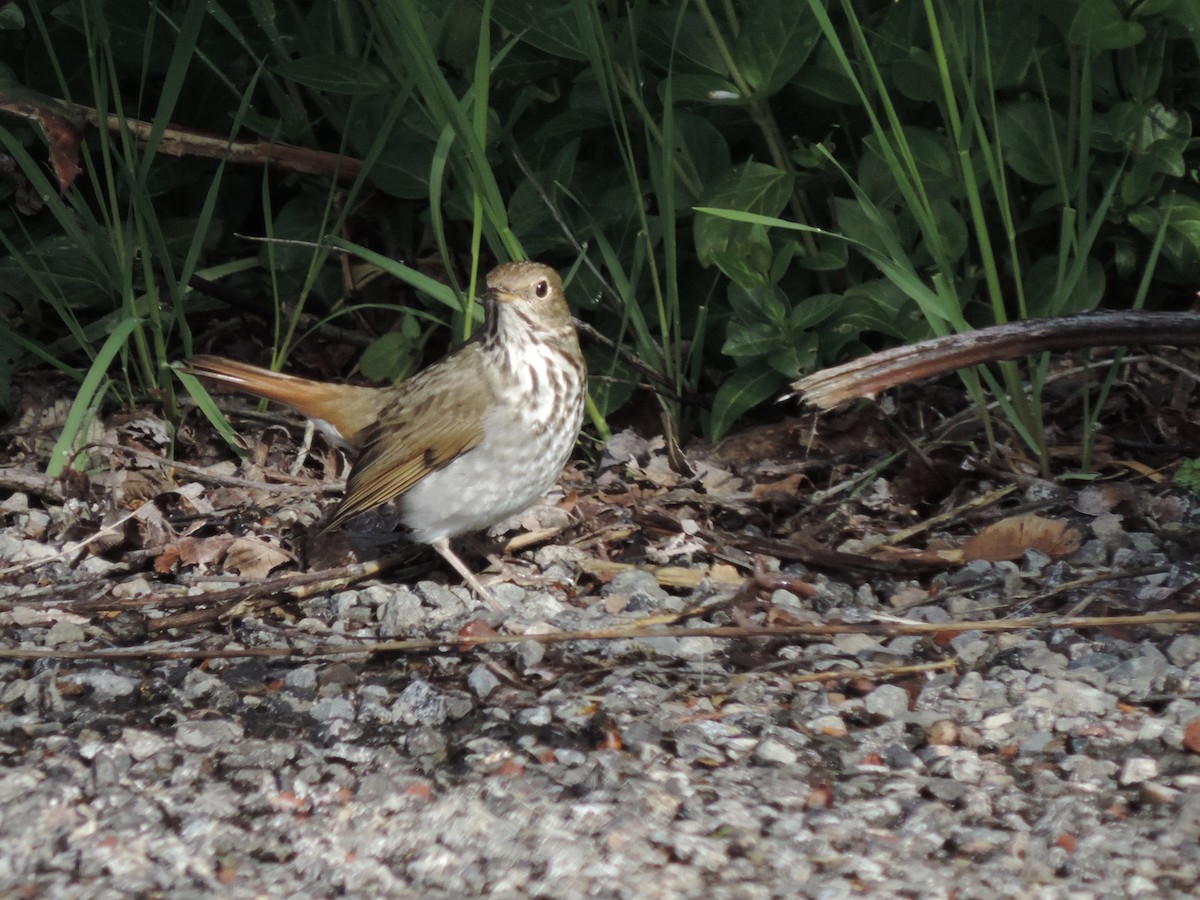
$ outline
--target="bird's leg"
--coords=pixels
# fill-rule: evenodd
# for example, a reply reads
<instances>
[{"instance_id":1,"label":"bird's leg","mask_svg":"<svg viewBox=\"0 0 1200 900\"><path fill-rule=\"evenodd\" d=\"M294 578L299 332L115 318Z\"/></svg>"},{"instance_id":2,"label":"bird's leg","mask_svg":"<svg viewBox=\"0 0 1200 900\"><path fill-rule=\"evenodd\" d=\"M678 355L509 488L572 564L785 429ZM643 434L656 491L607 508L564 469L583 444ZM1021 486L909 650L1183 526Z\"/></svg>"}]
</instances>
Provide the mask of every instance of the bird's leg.
<instances>
[{"instance_id":1,"label":"bird's leg","mask_svg":"<svg viewBox=\"0 0 1200 900\"><path fill-rule=\"evenodd\" d=\"M488 607L495 611L505 611L505 606L499 602L470 569L451 548L448 538L443 537L432 542L431 546L457 571L467 584Z\"/></svg>"}]
</instances>

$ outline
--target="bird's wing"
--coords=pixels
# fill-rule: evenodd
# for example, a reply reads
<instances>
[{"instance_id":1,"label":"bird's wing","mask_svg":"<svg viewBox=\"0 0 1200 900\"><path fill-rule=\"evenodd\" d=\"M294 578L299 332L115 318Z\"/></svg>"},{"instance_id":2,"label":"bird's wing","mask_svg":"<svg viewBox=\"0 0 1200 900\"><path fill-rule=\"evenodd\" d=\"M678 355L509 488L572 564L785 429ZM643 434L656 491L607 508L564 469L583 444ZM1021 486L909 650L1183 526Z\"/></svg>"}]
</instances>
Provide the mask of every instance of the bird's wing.
<instances>
[{"instance_id":1,"label":"bird's wing","mask_svg":"<svg viewBox=\"0 0 1200 900\"><path fill-rule=\"evenodd\" d=\"M447 379L444 362L422 371L407 382L403 399L381 413L379 421L363 435L361 453L351 472L345 494L325 528L334 529L359 514L375 508L400 496L429 474L441 468L480 443L483 436L483 421L494 399L485 379L469 377L478 369L470 364L457 367L464 377ZM455 360L472 354L475 348L469 345L455 354Z\"/></svg>"}]
</instances>

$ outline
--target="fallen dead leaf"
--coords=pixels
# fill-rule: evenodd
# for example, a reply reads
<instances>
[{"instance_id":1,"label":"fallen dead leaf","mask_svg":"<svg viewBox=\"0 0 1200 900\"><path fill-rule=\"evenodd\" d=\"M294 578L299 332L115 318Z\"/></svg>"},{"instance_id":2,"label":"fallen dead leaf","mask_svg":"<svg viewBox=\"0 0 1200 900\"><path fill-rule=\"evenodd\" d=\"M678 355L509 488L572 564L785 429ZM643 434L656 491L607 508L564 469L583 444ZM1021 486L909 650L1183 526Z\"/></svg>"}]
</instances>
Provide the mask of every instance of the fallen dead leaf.
<instances>
[{"instance_id":1,"label":"fallen dead leaf","mask_svg":"<svg viewBox=\"0 0 1200 900\"><path fill-rule=\"evenodd\" d=\"M154 560L154 570L160 574L168 574L173 571L180 561L180 556L177 545L168 545L162 551Z\"/></svg>"},{"instance_id":2,"label":"fallen dead leaf","mask_svg":"<svg viewBox=\"0 0 1200 900\"><path fill-rule=\"evenodd\" d=\"M198 566L216 563L223 558L235 539L231 536L224 535L205 538L183 537L175 545L180 562L184 565Z\"/></svg>"},{"instance_id":3,"label":"fallen dead leaf","mask_svg":"<svg viewBox=\"0 0 1200 900\"><path fill-rule=\"evenodd\" d=\"M1082 542L1082 533L1062 520L1050 519L1033 515L1026 515L1007 518L987 526L963 545L963 558L968 561L978 560L995 561L1020 559L1029 549L1044 553L1052 559L1058 559L1068 555L1078 549Z\"/></svg>"},{"instance_id":4,"label":"fallen dead leaf","mask_svg":"<svg viewBox=\"0 0 1200 900\"><path fill-rule=\"evenodd\" d=\"M244 577L253 578L264 578L274 569L290 560L290 556L279 548L265 541L249 537L235 538L225 555L224 564L226 568L236 572Z\"/></svg>"},{"instance_id":5,"label":"fallen dead leaf","mask_svg":"<svg viewBox=\"0 0 1200 900\"><path fill-rule=\"evenodd\" d=\"M755 485L752 491L752 497L756 500L762 500L774 494L782 494L789 497L795 496L801 492L804 485L810 483L808 478L800 473L794 473L777 482L768 483Z\"/></svg>"}]
</instances>

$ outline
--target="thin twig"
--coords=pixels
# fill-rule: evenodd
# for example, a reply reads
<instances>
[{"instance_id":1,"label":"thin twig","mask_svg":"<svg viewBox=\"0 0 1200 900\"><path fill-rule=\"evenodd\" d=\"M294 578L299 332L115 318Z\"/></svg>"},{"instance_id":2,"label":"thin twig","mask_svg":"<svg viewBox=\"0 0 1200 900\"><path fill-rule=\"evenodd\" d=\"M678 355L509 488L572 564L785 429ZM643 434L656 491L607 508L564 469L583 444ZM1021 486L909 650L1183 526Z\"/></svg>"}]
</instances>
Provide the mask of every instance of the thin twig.
<instances>
[{"instance_id":1,"label":"thin twig","mask_svg":"<svg viewBox=\"0 0 1200 900\"><path fill-rule=\"evenodd\" d=\"M184 659L293 658L333 657L358 654L461 652L476 646L516 644L529 640L547 644L593 641L695 637L707 637L726 640L807 638L856 633L885 637L906 635L949 634L976 631L999 633L1049 629L1073 629L1200 624L1200 612L1084 617L1041 615L1013 619L931 623L881 616L870 622L815 624L788 626L731 626L656 628L626 627L573 632L506 634L384 641L356 644L319 645L309 648L280 647L187 649L176 646L114 649L0 648L0 659L123 660L150 661Z\"/></svg>"}]
</instances>

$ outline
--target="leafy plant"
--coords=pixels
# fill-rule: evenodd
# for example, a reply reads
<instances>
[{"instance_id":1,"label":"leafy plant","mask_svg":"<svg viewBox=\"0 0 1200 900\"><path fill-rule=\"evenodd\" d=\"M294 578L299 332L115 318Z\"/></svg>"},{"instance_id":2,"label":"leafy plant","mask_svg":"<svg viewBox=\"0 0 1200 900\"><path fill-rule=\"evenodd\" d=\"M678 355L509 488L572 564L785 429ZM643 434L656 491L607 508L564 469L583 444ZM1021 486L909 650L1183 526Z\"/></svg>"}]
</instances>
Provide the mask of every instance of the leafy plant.
<instances>
[{"instance_id":1,"label":"leafy plant","mask_svg":"<svg viewBox=\"0 0 1200 900\"><path fill-rule=\"evenodd\" d=\"M1144 302L1159 284L1184 281L1200 261L1200 192L1189 108L1196 108L1200 13L1193 2L910 0L886 4L786 0L613 4L549 0L339 2L292 6L68 1L4 7L0 28L0 107L0 146L12 161L0 211L0 395L19 366L48 364L89 386L89 408L110 390L129 403L153 390L170 404L169 360L236 330L240 316L262 322L277 365L317 334L364 332L362 372L395 379L472 331L481 270L498 258L529 255L561 266L577 313L605 340L589 343L593 422L602 435L624 405L653 395L684 431L698 423L717 439L801 372L886 341L905 341L1011 318ZM967 376L977 398L990 388L1016 431L1045 458L1037 398L1045 361ZM78 117L76 103L94 108L79 148L83 174L59 193L42 162L64 144L34 127L30 109ZM106 340L126 334L109 363ZM1151 282L1141 263L1157 259Z\"/></svg>"}]
</instances>

